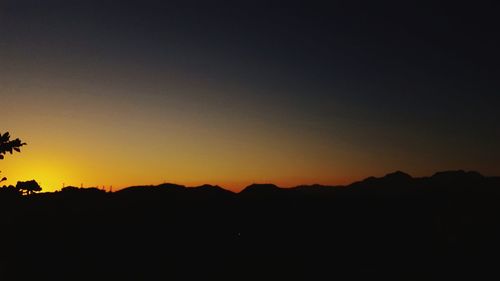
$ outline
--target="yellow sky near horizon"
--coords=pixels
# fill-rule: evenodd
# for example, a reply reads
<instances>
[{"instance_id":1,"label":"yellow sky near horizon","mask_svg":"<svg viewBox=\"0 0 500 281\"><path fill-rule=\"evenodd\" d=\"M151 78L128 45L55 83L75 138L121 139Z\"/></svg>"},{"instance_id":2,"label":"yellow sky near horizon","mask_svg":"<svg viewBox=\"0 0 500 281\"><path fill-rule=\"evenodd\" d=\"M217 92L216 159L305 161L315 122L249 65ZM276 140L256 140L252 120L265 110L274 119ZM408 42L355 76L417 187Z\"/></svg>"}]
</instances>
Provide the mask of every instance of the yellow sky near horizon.
<instances>
[{"instance_id":1,"label":"yellow sky near horizon","mask_svg":"<svg viewBox=\"0 0 500 281\"><path fill-rule=\"evenodd\" d=\"M499 80L495 76L497 48L492 39L493 25L485 22L473 26L458 18L443 21L439 13L420 23L420 9L407 9L410 16L400 18L388 9L375 9L376 13L359 14L358 4L353 11L312 5L263 5L211 5L200 7L160 1L154 5L103 5L101 1L22 1L0 1L0 132L7 132L29 144L23 150L0 161L0 169L8 184L35 179L47 191L59 190L63 185L110 187L116 189L133 185L151 185L168 182L186 185L215 184L236 191L252 183L274 183L281 186L308 184L343 184L400 170L415 176L428 176L443 170L474 170L486 175L500 175L500 132L498 128Z\"/></svg>"},{"instance_id":2,"label":"yellow sky near horizon","mask_svg":"<svg viewBox=\"0 0 500 281\"><path fill-rule=\"evenodd\" d=\"M331 119L330 126L340 133L335 135L312 123L304 123L292 113L274 112L250 112L243 108L233 110L221 107L217 110L201 106L205 101L156 99L152 95L147 103L136 97L129 100L99 95L92 96L83 90L60 85L54 86L46 81L39 87L20 87L11 89L18 94L14 99L6 99L3 104L3 113L7 118L1 130L28 143L21 152L6 156L0 163L0 172L9 179L4 185L33 179L39 182L44 191L60 190L63 185L110 187L116 189L136 185L152 185L168 182L191 186L211 184L237 191L253 183L272 183L282 186L294 186L304 184L321 184L330 185L345 184L371 176L381 176L396 170L402 170L416 176L430 175L439 170L488 168L479 171L488 173L498 168L484 162L476 162L464 155L454 157L437 157L436 152L454 155L433 143L422 140L396 145L378 143L389 140L372 128L345 128L339 120ZM64 89L78 94L67 97ZM398 137L404 136L404 132L398 132ZM363 132L359 137L356 132Z\"/></svg>"},{"instance_id":3,"label":"yellow sky near horizon","mask_svg":"<svg viewBox=\"0 0 500 281\"><path fill-rule=\"evenodd\" d=\"M238 138L226 139L190 136L188 132L176 131L175 137L162 133L138 134L134 131L114 129L111 136L109 131L91 128L84 132L83 126L72 126L78 122L61 120L50 125L30 127L25 129L18 125L19 130L11 131L12 138L19 138L28 143L21 152L10 155L0 162L2 174L10 179L4 184L14 184L18 181L36 179L46 192L60 189L63 185L86 186L112 186L116 189L133 185L154 184L169 182L187 185L216 184L236 191L252 183L259 182L271 182L285 186L291 186L299 184L322 183L326 184L346 182L340 177L328 177L328 167L322 165L320 156L312 149L309 156L299 149L301 144L290 141L281 142L279 137L273 140L265 137L255 139L250 143Z\"/></svg>"}]
</instances>

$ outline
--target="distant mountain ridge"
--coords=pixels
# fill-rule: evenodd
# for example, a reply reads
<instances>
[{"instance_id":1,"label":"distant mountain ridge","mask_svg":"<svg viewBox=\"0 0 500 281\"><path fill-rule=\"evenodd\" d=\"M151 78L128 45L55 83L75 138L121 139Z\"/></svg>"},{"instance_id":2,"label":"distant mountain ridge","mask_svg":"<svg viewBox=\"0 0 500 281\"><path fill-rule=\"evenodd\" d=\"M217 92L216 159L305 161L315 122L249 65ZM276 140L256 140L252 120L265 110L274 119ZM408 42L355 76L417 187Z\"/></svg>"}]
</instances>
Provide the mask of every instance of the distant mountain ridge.
<instances>
[{"instance_id":1,"label":"distant mountain ridge","mask_svg":"<svg viewBox=\"0 0 500 281\"><path fill-rule=\"evenodd\" d=\"M192 187L170 183L145 186L134 186L113 192L95 188L66 187L62 191L24 196L7 188L0 188L0 209L4 215L3 226L7 231L0 232L0 241L4 241L0 261L0 272L10 277L4 280L27 280L32 279L67 280L68 276L82 276L81 280L92 280L98 275L110 280L189 280L363 280L374 279L405 280L415 275L414 280L457 279L470 272L468 280L483 279L478 273L498 275L498 259L492 259L500 250L500 177L486 177L476 172L458 170L439 172L427 177L414 177L399 170L380 177L371 177L343 186L307 185L285 188L269 183L251 184L237 194L216 185L203 185ZM20 279L19 274L32 277ZM489 270L483 266L490 263ZM54 279L58 275L65 278Z\"/></svg>"},{"instance_id":2,"label":"distant mountain ridge","mask_svg":"<svg viewBox=\"0 0 500 281\"><path fill-rule=\"evenodd\" d=\"M290 187L281 187L271 183L254 183L245 187L241 191L237 192L229 190L217 185L204 184L199 186L188 186L172 183L164 183L157 185L140 185L123 188L113 192L117 194L151 192L165 192L169 193L174 192L186 192L221 193L245 196L251 194L258 194L262 195L280 193L284 191L291 192L305 191L306 192L319 192L337 190L360 190L365 189L385 191L391 190L395 192L405 191L409 188L415 189L428 187L451 186L455 188L479 184L498 185L500 188L500 176L485 176L480 173L475 171L453 170L437 172L430 176L424 177L413 177L409 174L402 171L397 171L389 173L381 177L368 177L362 180L345 185L325 185L319 184L301 185ZM57 192L68 193L89 192L98 193L107 191L94 187L80 187L68 186Z\"/></svg>"},{"instance_id":3,"label":"distant mountain ridge","mask_svg":"<svg viewBox=\"0 0 500 281\"><path fill-rule=\"evenodd\" d=\"M369 177L359 181L346 185L335 185L335 186L315 184L290 187L281 187L271 183L255 183L246 187L239 192L233 192L217 185L204 184L200 186L190 187L182 185L170 183L165 183L158 185L136 186L128 187L117 191L118 193L140 191L150 190L151 191L190 191L219 192L239 194L243 195L255 193L262 194L268 194L283 191L318 191L328 189L347 189L370 188L398 188L396 187L404 188L410 186L423 186L449 184L471 184L477 182L500 182L500 177L486 177L475 171L452 170L448 171L435 172L432 176L424 177L413 177L409 174L402 171L397 171L389 173L381 177Z\"/></svg>"}]
</instances>

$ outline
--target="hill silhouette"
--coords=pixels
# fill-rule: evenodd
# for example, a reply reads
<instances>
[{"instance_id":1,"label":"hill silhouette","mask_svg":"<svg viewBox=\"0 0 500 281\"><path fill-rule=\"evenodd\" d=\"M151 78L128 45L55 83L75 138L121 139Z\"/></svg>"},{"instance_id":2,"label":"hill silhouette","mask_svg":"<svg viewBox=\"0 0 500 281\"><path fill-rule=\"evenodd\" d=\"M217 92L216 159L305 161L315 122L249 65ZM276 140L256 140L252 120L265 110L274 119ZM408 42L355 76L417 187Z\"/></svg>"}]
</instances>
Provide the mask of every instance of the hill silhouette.
<instances>
[{"instance_id":1,"label":"hill silhouette","mask_svg":"<svg viewBox=\"0 0 500 281\"><path fill-rule=\"evenodd\" d=\"M316 185L282 188L272 184L252 184L237 194L213 185L190 187L168 183L155 186L135 186L111 193L97 188L67 187L60 191L23 196L7 187L0 189L0 210L3 214L2 251L0 258L0 276L6 280L40 279L69 280L109 279L114 280L190 280L210 279L227 280L365 280L370 277L398 280L431 280L436 279L498 277L496 256L500 248L500 177L484 177L476 172L454 171L440 172L428 177L416 178L399 171L378 178L373 177L345 186L328 186Z\"/></svg>"}]
</instances>

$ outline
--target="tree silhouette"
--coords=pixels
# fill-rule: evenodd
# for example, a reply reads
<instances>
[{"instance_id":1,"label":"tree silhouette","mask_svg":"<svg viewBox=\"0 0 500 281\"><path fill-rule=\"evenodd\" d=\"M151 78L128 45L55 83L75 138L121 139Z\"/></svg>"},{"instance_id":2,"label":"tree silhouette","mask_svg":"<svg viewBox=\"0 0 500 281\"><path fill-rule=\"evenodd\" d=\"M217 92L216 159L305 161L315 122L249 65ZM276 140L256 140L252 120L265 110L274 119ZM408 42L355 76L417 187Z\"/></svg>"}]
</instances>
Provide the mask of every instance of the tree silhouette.
<instances>
[{"instance_id":1,"label":"tree silhouette","mask_svg":"<svg viewBox=\"0 0 500 281\"><path fill-rule=\"evenodd\" d=\"M30 180L32 181L28 181L24 182L18 181L16 185L16 189L17 189L24 194L29 195L35 192L41 191L42 189L39 185L35 180Z\"/></svg>"},{"instance_id":2,"label":"tree silhouette","mask_svg":"<svg viewBox=\"0 0 500 281\"><path fill-rule=\"evenodd\" d=\"M13 139L15 140L10 140L10 134L11 133L7 132L3 134L0 133L0 160L4 159L4 155L8 152L13 155L13 151L20 152L20 147L26 145L26 143L23 143L19 138Z\"/></svg>"},{"instance_id":3,"label":"tree silhouette","mask_svg":"<svg viewBox=\"0 0 500 281\"><path fill-rule=\"evenodd\" d=\"M19 138L13 139L15 140L10 140L10 132L3 133L5 134L0 133L0 160L4 159L4 155L8 152L12 155L14 151L19 152L20 152L20 147L26 145L26 143L22 142ZM0 183L6 180L8 178L4 177L0 179Z\"/></svg>"}]
</instances>

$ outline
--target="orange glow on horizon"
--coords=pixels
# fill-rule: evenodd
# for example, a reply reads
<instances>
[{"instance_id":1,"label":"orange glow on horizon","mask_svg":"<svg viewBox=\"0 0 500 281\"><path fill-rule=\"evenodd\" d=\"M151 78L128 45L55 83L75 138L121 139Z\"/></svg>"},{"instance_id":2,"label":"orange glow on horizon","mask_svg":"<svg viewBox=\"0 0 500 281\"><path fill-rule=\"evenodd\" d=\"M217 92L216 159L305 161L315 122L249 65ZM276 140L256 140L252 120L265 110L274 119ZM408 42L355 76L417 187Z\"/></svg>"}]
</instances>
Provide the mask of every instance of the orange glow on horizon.
<instances>
[{"instance_id":1,"label":"orange glow on horizon","mask_svg":"<svg viewBox=\"0 0 500 281\"><path fill-rule=\"evenodd\" d=\"M356 127L351 129L334 119L327 125L317 126L316 122L304 122L296 112L272 110L272 105L258 103L254 111L240 107L236 110L222 107L216 103L211 107L205 104L212 93L205 89L195 89L163 85L172 91L200 93L197 99L168 99L150 94L147 101L132 93L123 84L109 89L104 86L74 85L72 81L41 79L41 85L23 85L12 88L16 98L3 101L4 114L7 118L8 127L0 128L1 132L9 131L13 138L19 138L29 145L22 147L22 152L6 156L0 163L1 175L8 178L6 185L33 179L39 182L45 192L60 190L63 186L108 187L113 186L113 190L136 185L153 185L168 182L191 186L210 184L237 191L253 183L272 183L284 187L313 184L342 185L371 176L380 176L396 170L402 170L415 176L430 175L436 171L458 169L478 170L486 174L495 174L497 166L462 155L462 159L445 157L452 152L424 140L401 147L359 138ZM107 91L124 93L122 99L118 100L112 96L106 97ZM340 134L346 133L340 138L334 132L338 126ZM18 104L23 104L23 113L19 114ZM70 98L64 92L73 92ZM143 85L135 85L141 90Z\"/></svg>"},{"instance_id":2,"label":"orange glow on horizon","mask_svg":"<svg viewBox=\"0 0 500 281\"><path fill-rule=\"evenodd\" d=\"M318 175L309 177L289 175L285 176L278 174L274 175L261 169L250 174L251 170L244 167L234 167L232 173L220 173L225 176L211 174L210 168L204 169L195 165L188 167L184 166L180 167L173 166L163 169L157 164L148 165L143 163L145 169L137 171L131 166L113 164L107 161L81 158L74 154L70 157L66 156L65 152L47 153L32 151L33 145L24 147L21 154L9 155L0 164L3 164L2 176L8 176L8 181L4 182L5 185L14 184L18 181L36 180L42 187L44 192L51 192L59 190L64 186L73 186L96 187L116 191L126 187L140 185L156 185L167 182L189 186L198 186L204 184L218 185L226 189L236 192L253 183L272 183L282 187L290 187L301 185L321 184L326 185L342 185L352 183L355 179L346 177L342 178L322 178Z\"/></svg>"}]
</instances>

